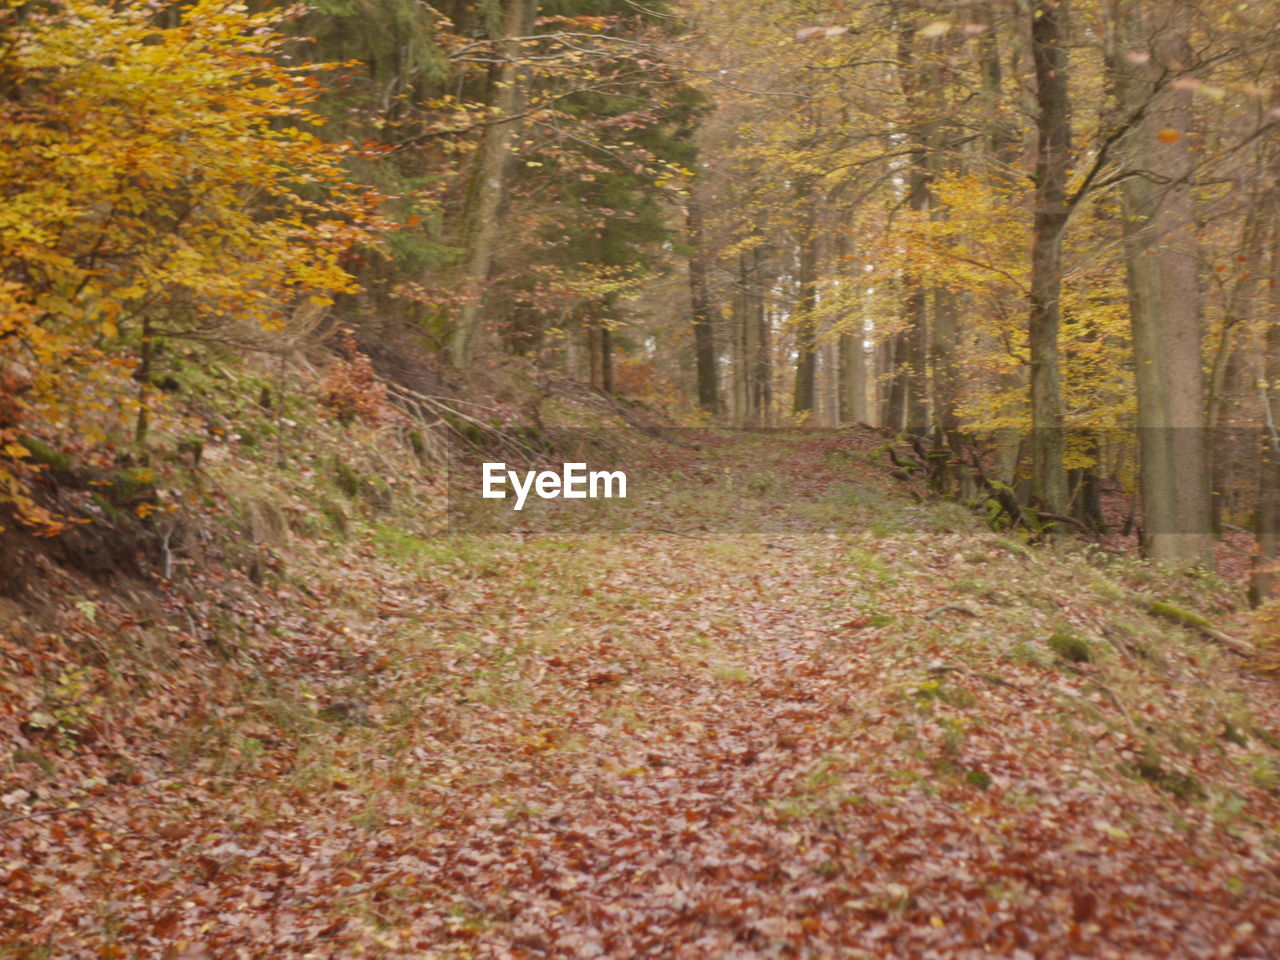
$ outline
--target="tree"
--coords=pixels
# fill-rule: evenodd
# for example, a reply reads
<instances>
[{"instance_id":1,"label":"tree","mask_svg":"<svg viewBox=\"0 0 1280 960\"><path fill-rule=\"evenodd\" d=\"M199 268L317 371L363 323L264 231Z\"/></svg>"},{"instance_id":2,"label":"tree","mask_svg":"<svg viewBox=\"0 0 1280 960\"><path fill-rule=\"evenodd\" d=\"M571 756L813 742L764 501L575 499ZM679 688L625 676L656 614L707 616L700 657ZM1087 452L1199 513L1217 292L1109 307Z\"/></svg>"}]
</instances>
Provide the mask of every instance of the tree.
<instances>
[{"instance_id":1,"label":"tree","mask_svg":"<svg viewBox=\"0 0 1280 960\"><path fill-rule=\"evenodd\" d=\"M696 382L699 407L710 413L720 412L719 384L708 280L709 255L703 224L702 201L698 191L698 183L693 183L690 188L686 203L686 223L687 237L691 250L688 262L692 322L695 346Z\"/></svg>"},{"instance_id":2,"label":"tree","mask_svg":"<svg viewBox=\"0 0 1280 960\"><path fill-rule=\"evenodd\" d=\"M492 107L495 116L485 127L461 219L459 234L464 252L462 260L462 302L450 341L450 355L454 364L461 367L471 363L479 335L496 241L500 231L502 207L509 190L508 180L519 114L528 98L529 70L522 61L522 38L532 32L538 11L538 0L505 0L500 38L493 48L500 65L493 80Z\"/></svg>"},{"instance_id":3,"label":"tree","mask_svg":"<svg viewBox=\"0 0 1280 960\"><path fill-rule=\"evenodd\" d=\"M313 131L321 120L312 110L319 87L312 68L284 66L277 57L287 43L277 12L255 13L209 0L164 9L76 0L65 0L37 9L7 6L3 14L8 43L0 67L0 186L6 201L0 220L2 319L0 329L0 377L9 381L14 420L80 421L92 440L114 416L133 415L138 442L146 439L148 410L154 401L151 363L163 338L226 339L284 326L298 307L356 289L342 262L355 245L370 242L377 197L352 185L342 165L351 149L324 143ZM84 406L104 382L121 397L119 407L106 410ZM21 498L13 466L0 479L10 503ZM21 444L9 442L9 455L23 458ZM50 526L26 505L26 519Z\"/></svg>"},{"instance_id":4,"label":"tree","mask_svg":"<svg viewBox=\"0 0 1280 960\"><path fill-rule=\"evenodd\" d=\"M1038 150L1034 177L1035 189L1029 325L1032 472L1033 495L1045 509L1058 515L1067 511L1059 342L1061 319L1063 238L1071 212L1066 201L1066 180L1072 157L1065 28L1065 0L1038 0L1030 6L1032 58L1035 66Z\"/></svg>"}]
</instances>

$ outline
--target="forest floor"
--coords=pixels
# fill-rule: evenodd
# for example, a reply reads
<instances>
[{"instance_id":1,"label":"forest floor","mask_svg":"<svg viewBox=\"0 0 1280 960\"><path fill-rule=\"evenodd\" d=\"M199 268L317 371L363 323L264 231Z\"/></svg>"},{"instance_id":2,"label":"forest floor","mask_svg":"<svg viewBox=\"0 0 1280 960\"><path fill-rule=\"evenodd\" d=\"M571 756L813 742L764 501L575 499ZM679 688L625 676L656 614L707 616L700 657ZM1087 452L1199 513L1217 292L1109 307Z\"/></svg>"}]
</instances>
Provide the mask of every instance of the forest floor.
<instances>
[{"instance_id":1,"label":"forest floor","mask_svg":"<svg viewBox=\"0 0 1280 960\"><path fill-rule=\"evenodd\" d=\"M663 470L697 480L647 505L670 512L669 533L427 537L396 521L362 520L345 540L294 538L289 576L237 601L246 645L202 690L176 689L159 665L128 715L104 712L89 738L66 712L79 701L66 691L44 734L23 723L22 676L39 676L40 635L0 646L14 680L0 691L0 733L22 740L0 793L0 958L554 957L1266 957L1280 955L1280 704L1274 680L1188 629L1147 615L1153 598L1196 608L1228 631L1244 629L1217 600L1224 588L1067 544L1036 547L990 532L958 505L923 499L889 477L870 437L852 445L801 435L709 436L701 448L663 450ZM151 701L157 716L182 708L166 754L145 745ZM757 518L756 532L716 532L715 519ZM102 600L80 613L102 622L115 609ZM91 682L68 666L59 683ZM134 618L114 632L148 629Z\"/></svg>"}]
</instances>

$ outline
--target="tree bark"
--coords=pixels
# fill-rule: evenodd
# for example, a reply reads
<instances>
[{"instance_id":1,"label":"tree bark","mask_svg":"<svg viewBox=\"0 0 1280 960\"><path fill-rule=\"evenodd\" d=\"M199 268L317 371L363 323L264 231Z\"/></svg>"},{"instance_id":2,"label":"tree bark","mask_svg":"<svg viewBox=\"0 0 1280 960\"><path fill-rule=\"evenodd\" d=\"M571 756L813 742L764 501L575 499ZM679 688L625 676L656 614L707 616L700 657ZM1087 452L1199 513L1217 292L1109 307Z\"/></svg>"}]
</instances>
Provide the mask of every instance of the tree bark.
<instances>
[{"instance_id":1,"label":"tree bark","mask_svg":"<svg viewBox=\"0 0 1280 960\"><path fill-rule=\"evenodd\" d=\"M798 292L796 314L796 362L793 410L795 414L809 414L815 410L816 392L817 331L816 326L818 252L816 229L816 212L811 183L803 182L797 191L797 200L803 207L801 232L799 243Z\"/></svg>"},{"instance_id":2,"label":"tree bark","mask_svg":"<svg viewBox=\"0 0 1280 960\"><path fill-rule=\"evenodd\" d=\"M753 323L751 289L752 282L750 261L747 253L740 253L738 258L736 290L731 302L732 352L732 388L733 416L735 424L740 427L755 425L755 337L757 332Z\"/></svg>"},{"instance_id":3,"label":"tree bark","mask_svg":"<svg viewBox=\"0 0 1280 960\"><path fill-rule=\"evenodd\" d=\"M1240 341L1253 333L1259 277L1266 269L1263 260L1264 233L1263 214L1274 209L1273 187L1258 188L1256 184L1265 182L1266 166L1260 163L1250 186L1251 196L1241 233L1238 260L1240 268L1228 296L1209 375L1208 418L1209 443L1213 446L1210 461L1214 537L1221 536L1228 509L1239 506L1238 495L1242 480L1256 465L1255 452L1242 442L1244 431L1254 410L1252 385L1262 373L1256 367L1265 351L1242 349Z\"/></svg>"},{"instance_id":4,"label":"tree bark","mask_svg":"<svg viewBox=\"0 0 1280 960\"><path fill-rule=\"evenodd\" d=\"M605 376L604 360L605 356L605 347L603 337L604 330L594 318L588 321L587 337L590 377L590 385L593 389L604 390Z\"/></svg>"},{"instance_id":5,"label":"tree bark","mask_svg":"<svg viewBox=\"0 0 1280 960\"><path fill-rule=\"evenodd\" d=\"M451 360L455 366L465 367L473 360L481 332L487 287L501 225L500 218L507 192L512 146L518 123L514 118L520 113L527 94L527 72L521 63L521 49L508 38L528 35L534 28L539 0L506 0L503 21L503 38L495 44L495 54L504 61L497 72L493 101L498 120L485 128L479 150L479 157L462 216L462 236L464 251L461 275L464 299L457 318L449 347Z\"/></svg>"},{"instance_id":6,"label":"tree bark","mask_svg":"<svg viewBox=\"0 0 1280 960\"><path fill-rule=\"evenodd\" d=\"M613 339L611 329L607 326L602 326L600 331L601 353L601 367L602 373L600 389L612 395L615 391L613 356Z\"/></svg>"},{"instance_id":7,"label":"tree bark","mask_svg":"<svg viewBox=\"0 0 1280 960\"><path fill-rule=\"evenodd\" d=\"M1071 159L1071 137L1065 44L1065 0L1036 0L1031 5L1031 37L1036 79L1038 154L1035 169L1034 230L1029 319L1032 480L1032 497L1049 513L1064 514L1067 506L1067 489L1063 461L1064 447L1060 363L1058 342L1061 319L1062 244L1069 213L1065 198L1066 177Z\"/></svg>"},{"instance_id":8,"label":"tree bark","mask_svg":"<svg viewBox=\"0 0 1280 960\"><path fill-rule=\"evenodd\" d=\"M155 340L152 323L149 314L144 312L141 324L139 364L134 374L138 384L137 399L138 408L135 422L134 439L145 455L145 444L148 436Z\"/></svg>"},{"instance_id":9,"label":"tree bark","mask_svg":"<svg viewBox=\"0 0 1280 960\"><path fill-rule=\"evenodd\" d=\"M1174 479L1177 502L1177 558L1214 565L1212 526L1212 496L1202 351L1204 328L1203 298L1200 285L1197 222L1190 180L1195 164L1188 135L1194 122L1191 91L1168 90L1168 110L1161 119L1184 135L1174 145L1157 141L1154 150L1155 172L1171 181L1163 192L1156 216L1163 303L1162 310L1167 340L1174 461L1177 468ZM1169 65L1190 63L1193 54L1186 35L1167 35L1157 42L1157 55Z\"/></svg>"},{"instance_id":10,"label":"tree bark","mask_svg":"<svg viewBox=\"0 0 1280 960\"><path fill-rule=\"evenodd\" d=\"M1255 606L1277 597L1277 564L1280 560L1280 428L1280 399L1269 386L1280 381L1280 327L1274 324L1268 329L1266 362L1267 378L1262 390L1266 416L1261 447L1258 476L1259 492L1257 515L1257 551L1254 557L1249 593L1251 603Z\"/></svg>"},{"instance_id":11,"label":"tree bark","mask_svg":"<svg viewBox=\"0 0 1280 960\"><path fill-rule=\"evenodd\" d=\"M908 388L906 366L900 359L906 352L906 339L904 331L899 331L884 341L880 355L884 368L881 374L888 379L883 391L881 425L894 432L902 430L905 424L906 396Z\"/></svg>"},{"instance_id":12,"label":"tree bark","mask_svg":"<svg viewBox=\"0 0 1280 960\"><path fill-rule=\"evenodd\" d=\"M957 342L959 327L959 315L957 293L940 286L934 289L933 322L931 326L930 360L934 423L936 427L934 446L949 451L948 489L960 489L967 472L960 463L961 442L957 410L959 398L959 382L957 358Z\"/></svg>"},{"instance_id":13,"label":"tree bark","mask_svg":"<svg viewBox=\"0 0 1280 960\"><path fill-rule=\"evenodd\" d=\"M749 344L750 350L749 354L752 374L751 383L751 404L753 423L759 426L769 426L773 395L772 318L766 302L766 288L765 251L763 245L757 245L751 253L751 294L749 316L752 334Z\"/></svg>"},{"instance_id":14,"label":"tree bark","mask_svg":"<svg viewBox=\"0 0 1280 960\"><path fill-rule=\"evenodd\" d=\"M720 413L719 386L712 314L708 281L708 255L705 244L701 203L696 187L690 191L687 204L686 225L688 241L692 249L688 262L697 387L699 406L709 414Z\"/></svg>"},{"instance_id":15,"label":"tree bark","mask_svg":"<svg viewBox=\"0 0 1280 960\"><path fill-rule=\"evenodd\" d=\"M842 396L840 415L842 422L862 423L868 420L866 398L866 357L863 331L855 328L855 332L843 334L840 339L841 392Z\"/></svg>"},{"instance_id":16,"label":"tree bark","mask_svg":"<svg viewBox=\"0 0 1280 960\"><path fill-rule=\"evenodd\" d=\"M1280 578L1277 566L1280 561L1280 392L1276 389L1280 381L1280 323L1274 318L1280 315L1280 229L1273 225L1271 243L1270 306L1273 318L1266 331L1262 373L1258 385L1263 417L1263 423L1258 472L1257 546L1251 578L1249 593L1251 603L1256 606L1268 600L1275 599ZM1273 166L1280 174L1280 162ZM1274 203L1274 192L1270 199Z\"/></svg>"},{"instance_id":17,"label":"tree bark","mask_svg":"<svg viewBox=\"0 0 1280 960\"><path fill-rule=\"evenodd\" d=\"M914 123L911 129L911 138L914 144L906 184L908 207L917 214L929 210L932 198L929 188L933 164L936 163L938 120L926 117L926 112L935 109L924 97L936 92L937 70L933 62L915 57L916 32L914 23L902 22L898 39L899 82ZM928 430L929 400L926 366L929 362L931 342L928 327L928 306L929 294L918 275L907 270L902 279L905 294L902 310L902 318L905 328L898 359L900 384L897 388L901 394L906 432L913 435L922 435Z\"/></svg>"},{"instance_id":18,"label":"tree bark","mask_svg":"<svg viewBox=\"0 0 1280 960\"><path fill-rule=\"evenodd\" d=\"M1119 22L1129 51L1151 40L1151 60L1135 66L1112 56L1116 93L1123 114L1135 115L1145 107L1144 114L1129 136L1128 164L1144 174L1125 179L1122 188L1126 256L1135 365L1139 443L1139 481L1143 518L1143 553L1156 560L1213 564L1211 485L1208 457L1207 415L1201 352L1203 312L1198 270L1196 226L1189 180L1194 163L1187 140L1192 121L1191 92L1157 84L1164 71L1179 72L1190 62L1191 50L1176 21L1181 9L1175 5L1162 28L1154 33L1126 8Z\"/></svg>"}]
</instances>

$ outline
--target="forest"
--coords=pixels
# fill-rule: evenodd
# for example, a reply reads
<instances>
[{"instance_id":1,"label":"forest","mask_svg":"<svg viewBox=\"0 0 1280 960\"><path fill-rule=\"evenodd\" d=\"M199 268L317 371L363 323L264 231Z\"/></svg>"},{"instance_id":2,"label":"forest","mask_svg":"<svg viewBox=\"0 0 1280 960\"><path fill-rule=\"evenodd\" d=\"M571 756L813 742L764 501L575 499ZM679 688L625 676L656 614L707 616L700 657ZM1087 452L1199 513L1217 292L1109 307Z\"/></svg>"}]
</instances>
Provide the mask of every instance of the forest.
<instances>
[{"instance_id":1,"label":"forest","mask_svg":"<svg viewBox=\"0 0 1280 960\"><path fill-rule=\"evenodd\" d=\"M1280 952L1280 3L1275 0L251 0L0 0L0 959L312 957L1270 957ZM509 478L511 502L476 503Z\"/></svg>"}]
</instances>

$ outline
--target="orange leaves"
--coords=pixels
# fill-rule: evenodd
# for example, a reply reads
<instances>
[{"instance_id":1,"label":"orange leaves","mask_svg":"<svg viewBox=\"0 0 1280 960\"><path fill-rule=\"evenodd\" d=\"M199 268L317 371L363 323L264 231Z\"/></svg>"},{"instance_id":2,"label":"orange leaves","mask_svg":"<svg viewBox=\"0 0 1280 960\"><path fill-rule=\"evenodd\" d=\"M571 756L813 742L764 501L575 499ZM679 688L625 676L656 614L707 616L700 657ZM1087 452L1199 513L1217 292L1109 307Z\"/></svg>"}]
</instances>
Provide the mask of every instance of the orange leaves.
<instances>
[{"instance_id":1,"label":"orange leaves","mask_svg":"<svg viewBox=\"0 0 1280 960\"><path fill-rule=\"evenodd\" d=\"M1015 956L1272 955L1280 910L1266 834L1279 802L1250 762L1266 752L1221 739L1216 690L1198 692L1213 667L1185 670L1185 643L1161 644L1130 610L1131 630L1161 656L1158 670L1113 654L1096 666L1149 728L1138 739L1092 681L1039 660L1046 610L1092 631L1112 622L1119 579L1047 550L1030 563L987 538L930 531L853 538L785 534L786 548L769 551L734 538L633 537L467 543L463 549L422 541L397 562L390 537L355 543L294 539L288 586L160 592L135 619L95 592L95 621L69 615L49 637L0 643L5 679L29 685L122 637L140 650L157 643L164 660L129 659L102 743L58 752L49 732L8 762L22 779L0 791L0 928L17 940L54 943L61 957L357 956L370 943L385 957L480 956ZM796 520L840 479L866 488L875 514L917 507L881 496L877 470L827 457L833 441L771 439L661 452L663 470L693 475L732 463L777 473ZM1201 768L1232 809L1162 797L1122 768L1147 739L1173 727L1181 745L1173 761ZM32 706L0 683L0 738ZM962 592L982 619L930 617ZM1257 728L1275 729L1275 706L1261 698ZM235 661L215 652L211 639L234 645ZM751 668L749 684L731 676L732 662ZM57 777L29 757L47 750Z\"/></svg>"},{"instance_id":2,"label":"orange leaves","mask_svg":"<svg viewBox=\"0 0 1280 960\"><path fill-rule=\"evenodd\" d=\"M349 425L357 419L373 426L390 421L396 414L388 402L386 384L376 379L370 359L359 351L354 337L349 330L344 332L343 347L350 358L338 361L333 365L325 379L322 396L324 405L332 411L343 425Z\"/></svg>"}]
</instances>

